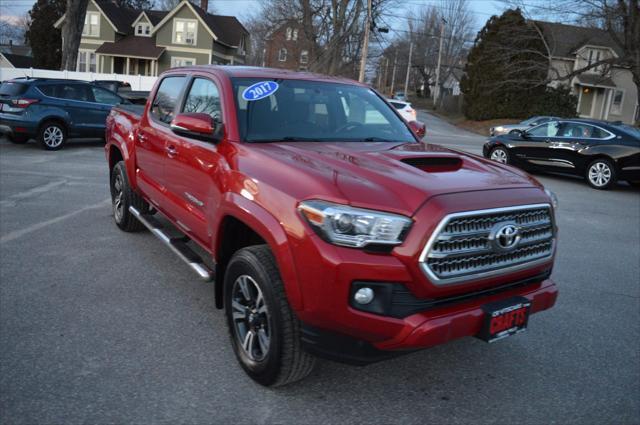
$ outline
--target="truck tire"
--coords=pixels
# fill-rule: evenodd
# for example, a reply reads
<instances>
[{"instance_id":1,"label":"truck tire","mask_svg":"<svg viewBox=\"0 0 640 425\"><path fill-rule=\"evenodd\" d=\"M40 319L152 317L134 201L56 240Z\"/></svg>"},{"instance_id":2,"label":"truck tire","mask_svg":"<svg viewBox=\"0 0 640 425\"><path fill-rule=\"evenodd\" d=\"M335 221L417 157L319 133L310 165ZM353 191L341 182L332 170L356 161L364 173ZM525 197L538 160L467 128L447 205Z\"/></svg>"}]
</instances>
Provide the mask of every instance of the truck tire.
<instances>
[{"instance_id":1,"label":"truck tire","mask_svg":"<svg viewBox=\"0 0 640 425\"><path fill-rule=\"evenodd\" d=\"M48 150L58 150L62 148L67 141L67 130L64 124L55 120L49 120L40 125L37 139L43 149Z\"/></svg>"},{"instance_id":2,"label":"truck tire","mask_svg":"<svg viewBox=\"0 0 640 425\"><path fill-rule=\"evenodd\" d=\"M237 358L243 368L252 379L265 386L278 387L303 379L310 373L315 363L315 358L302 349L300 334L301 323L290 308L273 254L267 245L256 245L239 250L234 254L227 267L224 279L224 296L225 308L232 345Z\"/></svg>"},{"instance_id":3,"label":"truck tire","mask_svg":"<svg viewBox=\"0 0 640 425\"><path fill-rule=\"evenodd\" d=\"M136 232L145 229L144 225L129 211L129 207L132 206L145 215L149 210L149 204L131 189L128 179L125 166L123 161L119 161L114 166L111 173L110 182L110 190L111 194L114 220L117 226L122 230L126 232Z\"/></svg>"}]
</instances>

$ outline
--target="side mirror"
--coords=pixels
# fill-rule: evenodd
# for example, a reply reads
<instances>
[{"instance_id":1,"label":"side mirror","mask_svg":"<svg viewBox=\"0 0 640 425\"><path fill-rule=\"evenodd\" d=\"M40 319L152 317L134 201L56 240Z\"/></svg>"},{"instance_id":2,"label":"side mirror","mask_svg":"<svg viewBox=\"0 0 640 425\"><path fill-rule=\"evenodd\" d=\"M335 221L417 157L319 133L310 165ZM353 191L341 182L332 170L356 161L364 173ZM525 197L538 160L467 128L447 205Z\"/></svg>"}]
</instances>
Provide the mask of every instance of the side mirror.
<instances>
[{"instance_id":1,"label":"side mirror","mask_svg":"<svg viewBox=\"0 0 640 425\"><path fill-rule=\"evenodd\" d=\"M425 136L426 132L426 126L423 122L417 121L410 121L408 124L409 126L417 136L421 139Z\"/></svg>"},{"instance_id":2,"label":"side mirror","mask_svg":"<svg viewBox=\"0 0 640 425\"><path fill-rule=\"evenodd\" d=\"M216 124L213 117L205 113L183 113L177 115L171 122L170 126L173 132L176 134L187 137L207 141L217 141L216 132Z\"/></svg>"}]
</instances>

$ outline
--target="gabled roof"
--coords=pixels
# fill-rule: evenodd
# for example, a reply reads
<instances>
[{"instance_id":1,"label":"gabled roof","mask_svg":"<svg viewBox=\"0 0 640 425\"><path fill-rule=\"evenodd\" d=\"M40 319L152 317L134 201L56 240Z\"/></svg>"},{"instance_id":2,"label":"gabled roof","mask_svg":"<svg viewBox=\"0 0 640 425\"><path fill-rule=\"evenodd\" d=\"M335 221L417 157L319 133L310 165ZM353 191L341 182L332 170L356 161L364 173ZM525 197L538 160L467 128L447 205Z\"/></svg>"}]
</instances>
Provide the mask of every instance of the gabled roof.
<instances>
[{"instance_id":1,"label":"gabled roof","mask_svg":"<svg viewBox=\"0 0 640 425\"><path fill-rule=\"evenodd\" d=\"M160 22L156 24L152 34L158 30L163 25L176 13L185 6L192 10L203 25L216 41L231 47L238 47L243 34L248 34L248 32L240 22L234 16L213 15L206 12L201 8L186 0L182 0L174 9L164 16Z\"/></svg>"},{"instance_id":2,"label":"gabled roof","mask_svg":"<svg viewBox=\"0 0 640 425\"><path fill-rule=\"evenodd\" d=\"M5 53L0 53L1 57L2 56L16 68L30 68L34 67L34 61L33 57L13 54Z\"/></svg>"},{"instance_id":3,"label":"gabled roof","mask_svg":"<svg viewBox=\"0 0 640 425\"><path fill-rule=\"evenodd\" d=\"M140 58L151 59L158 59L165 50L163 47L156 46L154 40L149 37L130 35L114 42L104 42L96 51L96 53Z\"/></svg>"},{"instance_id":4,"label":"gabled roof","mask_svg":"<svg viewBox=\"0 0 640 425\"><path fill-rule=\"evenodd\" d=\"M142 16L146 16L153 26L152 34L156 32L160 27L170 20L172 16L185 6L191 9L206 29L216 41L231 47L238 47L244 35L249 34L245 27L234 16L212 15L187 0L183 0L170 11L150 10L142 10L119 6L112 0L92 0L103 14L115 31L122 34L133 34L133 24ZM64 21L64 15L53 25L57 27Z\"/></svg>"},{"instance_id":5,"label":"gabled roof","mask_svg":"<svg viewBox=\"0 0 640 425\"><path fill-rule=\"evenodd\" d=\"M617 45L607 31L596 28L589 28L557 23L540 21L533 21L536 26L540 29L551 51L551 56L571 58L583 46L588 45L609 48L613 50L617 55L621 55L620 47Z\"/></svg>"}]
</instances>

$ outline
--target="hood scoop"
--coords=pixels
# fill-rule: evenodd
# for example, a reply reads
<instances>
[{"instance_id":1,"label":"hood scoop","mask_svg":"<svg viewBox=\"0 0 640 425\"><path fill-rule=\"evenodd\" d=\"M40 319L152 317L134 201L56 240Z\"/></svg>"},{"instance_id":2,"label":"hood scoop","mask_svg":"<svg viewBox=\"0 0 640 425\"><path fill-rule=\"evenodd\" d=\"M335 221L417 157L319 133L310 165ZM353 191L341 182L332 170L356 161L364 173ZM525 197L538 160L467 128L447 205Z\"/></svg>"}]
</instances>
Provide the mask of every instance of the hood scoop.
<instances>
[{"instance_id":1,"label":"hood scoop","mask_svg":"<svg viewBox=\"0 0 640 425\"><path fill-rule=\"evenodd\" d=\"M434 157L414 157L401 159L402 162L426 172L432 173L445 172L453 172L459 170L463 165L462 161L459 157L449 156L436 156Z\"/></svg>"}]
</instances>

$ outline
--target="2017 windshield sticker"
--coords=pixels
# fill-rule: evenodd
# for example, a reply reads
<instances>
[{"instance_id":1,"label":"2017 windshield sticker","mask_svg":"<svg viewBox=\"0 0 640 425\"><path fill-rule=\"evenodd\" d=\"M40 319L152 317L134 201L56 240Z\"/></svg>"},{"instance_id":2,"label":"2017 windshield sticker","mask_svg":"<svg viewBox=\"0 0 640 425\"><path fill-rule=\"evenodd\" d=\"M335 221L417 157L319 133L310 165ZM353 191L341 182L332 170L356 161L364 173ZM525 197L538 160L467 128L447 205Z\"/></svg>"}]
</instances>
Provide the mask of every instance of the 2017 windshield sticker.
<instances>
[{"instance_id":1,"label":"2017 windshield sticker","mask_svg":"<svg viewBox=\"0 0 640 425\"><path fill-rule=\"evenodd\" d=\"M243 99L247 101L254 101L262 99L269 96L277 91L279 87L278 83L271 81L263 81L254 84L245 89L242 94Z\"/></svg>"}]
</instances>

